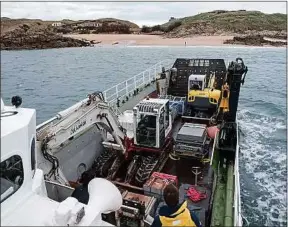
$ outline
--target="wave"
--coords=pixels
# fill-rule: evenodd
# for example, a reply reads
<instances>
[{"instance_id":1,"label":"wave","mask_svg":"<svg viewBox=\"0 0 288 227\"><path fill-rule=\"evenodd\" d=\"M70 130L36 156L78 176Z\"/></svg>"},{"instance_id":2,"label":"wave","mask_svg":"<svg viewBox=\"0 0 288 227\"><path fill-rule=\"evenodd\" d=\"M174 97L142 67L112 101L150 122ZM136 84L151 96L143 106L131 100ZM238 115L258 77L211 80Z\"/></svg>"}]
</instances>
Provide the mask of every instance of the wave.
<instances>
[{"instance_id":1,"label":"wave","mask_svg":"<svg viewBox=\"0 0 288 227\"><path fill-rule=\"evenodd\" d=\"M266 101L260 100L254 100L243 98L241 98L242 105L245 107L252 108L258 112L259 112L264 116L265 114L265 116L286 117L286 104L284 99L283 102L280 102L281 99L282 101L282 98L273 98L273 100L271 96L271 100L264 100ZM247 114L253 114L253 112ZM286 93L285 96L286 98Z\"/></svg>"},{"instance_id":2,"label":"wave","mask_svg":"<svg viewBox=\"0 0 288 227\"><path fill-rule=\"evenodd\" d=\"M247 217L248 221L253 223L257 222L257 216L262 220L262 224L266 226L271 226L287 224L286 219L286 206L285 199L287 191L286 186L286 177L287 173L286 168L286 146L287 138L285 134L286 132L286 126L285 119L263 115L243 108L238 114L239 127L241 128L242 134L240 145L241 149L240 162L240 172L246 175L245 179L241 179L241 183L243 186L244 192L242 191L241 195L245 201L243 205L249 213L253 212L258 215L251 216L247 212ZM279 139L277 145L270 142L276 142L270 139L272 137L279 132L284 135L283 138ZM247 191L250 191L250 195L247 195ZM250 200L252 196L254 200Z\"/></svg>"}]
</instances>

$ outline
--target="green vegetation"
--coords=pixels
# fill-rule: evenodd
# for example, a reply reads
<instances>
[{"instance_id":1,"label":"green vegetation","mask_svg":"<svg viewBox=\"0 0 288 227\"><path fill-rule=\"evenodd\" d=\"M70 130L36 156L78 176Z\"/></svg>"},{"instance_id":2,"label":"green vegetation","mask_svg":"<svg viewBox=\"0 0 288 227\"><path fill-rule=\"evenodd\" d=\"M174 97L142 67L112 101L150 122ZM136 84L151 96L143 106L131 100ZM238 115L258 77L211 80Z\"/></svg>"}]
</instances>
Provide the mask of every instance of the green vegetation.
<instances>
[{"instance_id":1,"label":"green vegetation","mask_svg":"<svg viewBox=\"0 0 288 227\"><path fill-rule=\"evenodd\" d=\"M212 12L202 13L194 16L186 17L171 21L170 21L160 26L163 28L169 28L167 32L167 36L172 37L180 37L205 34L212 35L216 34L223 35L246 34L276 36L275 32L280 34L277 35L285 37L287 30L287 15L278 13L272 14L267 14L257 11L244 11L246 10L233 11L217 10ZM173 27L172 23L181 23L181 25Z\"/></svg>"},{"instance_id":2,"label":"green vegetation","mask_svg":"<svg viewBox=\"0 0 288 227\"><path fill-rule=\"evenodd\" d=\"M266 30L281 31L287 29L287 15L278 13L276 14L265 14L261 12L257 11L224 11L217 10L219 11L214 11L206 13L202 13L194 16L182 18L183 26L188 28L194 26L198 24L213 24L215 27L215 29L221 29L227 31L242 32L248 30L252 30L259 31Z\"/></svg>"},{"instance_id":3,"label":"green vegetation","mask_svg":"<svg viewBox=\"0 0 288 227\"><path fill-rule=\"evenodd\" d=\"M175 21L166 26L162 25L157 25L150 27L144 25L141 30L141 32L145 33L149 33L157 31L168 33L169 32L180 26L181 26L182 22L180 20L176 20L178 21Z\"/></svg>"},{"instance_id":4,"label":"green vegetation","mask_svg":"<svg viewBox=\"0 0 288 227\"><path fill-rule=\"evenodd\" d=\"M203 13L193 16L176 19L171 20L165 24L152 26L153 27L143 26L140 32L149 33L157 31L164 32L167 37L182 37L194 35L204 35L202 34L212 35L216 34L221 35L250 34L248 35L263 35L276 38L287 37L286 33L287 27L287 19L286 14L274 13L276 14L267 14L257 11L244 11L246 10L233 11L218 10L210 12Z\"/></svg>"}]
</instances>

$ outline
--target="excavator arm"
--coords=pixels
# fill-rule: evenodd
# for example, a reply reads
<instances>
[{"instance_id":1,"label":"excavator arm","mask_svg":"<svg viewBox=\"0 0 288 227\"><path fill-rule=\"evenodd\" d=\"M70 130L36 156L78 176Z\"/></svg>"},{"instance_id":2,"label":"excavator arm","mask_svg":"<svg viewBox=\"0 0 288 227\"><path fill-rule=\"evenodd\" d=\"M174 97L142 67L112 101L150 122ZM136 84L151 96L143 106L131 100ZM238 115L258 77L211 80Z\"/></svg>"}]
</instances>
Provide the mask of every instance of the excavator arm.
<instances>
[{"instance_id":1,"label":"excavator arm","mask_svg":"<svg viewBox=\"0 0 288 227\"><path fill-rule=\"evenodd\" d=\"M219 99L217 112L212 116L210 120L210 124L215 124L219 121L222 121L223 119L231 121L235 121L238 104L239 97L241 84L243 85L245 80L246 75L248 71L248 69L244 64L243 60L241 58L237 58L235 62L232 61L229 65L228 68L227 72L224 79L224 83L222 86L220 99Z\"/></svg>"},{"instance_id":2,"label":"excavator arm","mask_svg":"<svg viewBox=\"0 0 288 227\"><path fill-rule=\"evenodd\" d=\"M116 115L106 102L105 102L101 93L95 93L89 96L89 98L75 105L64 111L59 113L56 120L44 126L37 131L37 140L42 142L48 150L52 153L56 151L67 143L74 138L86 131L87 129L96 124L98 128L102 128L109 132L113 137L116 143L113 143L105 141L102 143L106 147L111 147L114 149L119 150L124 154L126 150L123 144L126 136L126 132L124 130L121 126Z\"/></svg>"}]
</instances>

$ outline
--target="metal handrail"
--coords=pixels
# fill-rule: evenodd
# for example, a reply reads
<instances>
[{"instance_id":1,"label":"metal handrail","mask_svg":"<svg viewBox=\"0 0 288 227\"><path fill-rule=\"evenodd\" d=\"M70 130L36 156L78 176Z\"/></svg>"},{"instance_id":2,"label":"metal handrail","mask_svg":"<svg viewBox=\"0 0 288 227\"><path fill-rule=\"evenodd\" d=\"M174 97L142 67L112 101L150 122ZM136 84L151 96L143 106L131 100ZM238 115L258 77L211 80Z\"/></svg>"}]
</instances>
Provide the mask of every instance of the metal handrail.
<instances>
[{"instance_id":1,"label":"metal handrail","mask_svg":"<svg viewBox=\"0 0 288 227\"><path fill-rule=\"evenodd\" d=\"M117 99L125 97L132 93L133 95L134 90L142 88L145 85L152 82L156 77L157 73L161 72L162 67L169 68L172 66L173 62L170 60L165 60L160 62L140 73L130 78L125 81L121 82L114 86L102 92L106 102L108 102L108 104L115 114L119 115L120 112L117 106ZM74 111L89 100L85 98L72 106L60 112L55 116L40 124L36 126L36 130L38 131L49 124L56 120L63 118L68 115L72 111ZM125 87L119 90L119 86L122 84L125 84ZM148 74L148 79L146 79L147 75L144 74ZM130 80L133 83L129 83ZM116 91L113 93L113 89ZM124 92L125 90L124 94L120 94ZM128 87L133 87L131 88Z\"/></svg>"},{"instance_id":2,"label":"metal handrail","mask_svg":"<svg viewBox=\"0 0 288 227\"><path fill-rule=\"evenodd\" d=\"M110 88L103 91L103 95L105 99L105 100L110 106L114 106L116 104L117 100L123 98L128 97L133 94L134 91L142 88L153 81L155 81L157 74L161 72L163 66L166 70L168 68L166 67L171 67L173 62L170 60L166 60L158 63L138 74L124 81L117 84Z\"/></svg>"}]
</instances>

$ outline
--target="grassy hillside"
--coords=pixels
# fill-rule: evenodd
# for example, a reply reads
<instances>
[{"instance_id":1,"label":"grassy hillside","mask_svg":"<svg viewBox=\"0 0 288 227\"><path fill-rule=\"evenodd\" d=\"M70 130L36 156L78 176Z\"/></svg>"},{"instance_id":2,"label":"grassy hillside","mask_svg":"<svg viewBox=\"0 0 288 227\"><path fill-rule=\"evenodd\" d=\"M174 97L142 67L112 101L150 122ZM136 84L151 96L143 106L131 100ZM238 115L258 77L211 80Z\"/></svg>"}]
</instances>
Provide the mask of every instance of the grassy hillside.
<instances>
[{"instance_id":1,"label":"grassy hillside","mask_svg":"<svg viewBox=\"0 0 288 227\"><path fill-rule=\"evenodd\" d=\"M243 34L257 34L264 35L267 33L277 33L286 34L287 30L287 15L278 13L272 14L267 14L257 11L246 11L242 10L238 11L231 11L217 10L211 12L203 13L193 16L181 18L167 23L162 25L164 29L170 26L174 23L178 23L179 26L168 32L166 36L175 37L180 37L192 35L205 34L215 34L220 35L224 34L228 35Z\"/></svg>"},{"instance_id":2,"label":"grassy hillside","mask_svg":"<svg viewBox=\"0 0 288 227\"><path fill-rule=\"evenodd\" d=\"M7 33L15 30L18 29L25 24L32 28L36 28L36 30L43 30L50 24L54 22L43 21L39 19L15 19L5 18L1 17L1 36L5 35Z\"/></svg>"},{"instance_id":3,"label":"grassy hillside","mask_svg":"<svg viewBox=\"0 0 288 227\"><path fill-rule=\"evenodd\" d=\"M114 18L104 18L93 20L83 20L75 21L67 19L65 19L61 21L45 21L38 19L27 19L23 18L19 19L12 19L5 17L1 17L1 36L6 35L4 34L12 32L15 30L22 28L23 24L25 26L29 26L29 32L35 32L42 31L51 27L51 24L55 22L62 22L64 26L68 26L71 24L75 24L75 23L79 24L90 21L95 22L103 23L103 22L115 24L120 26L122 25L127 26L131 29L139 29L138 25L129 21L121 20ZM57 30L54 31L57 32ZM71 32L73 32L72 29Z\"/></svg>"}]
</instances>

